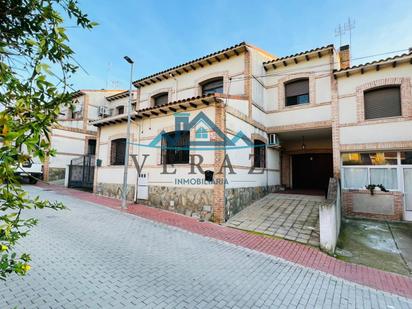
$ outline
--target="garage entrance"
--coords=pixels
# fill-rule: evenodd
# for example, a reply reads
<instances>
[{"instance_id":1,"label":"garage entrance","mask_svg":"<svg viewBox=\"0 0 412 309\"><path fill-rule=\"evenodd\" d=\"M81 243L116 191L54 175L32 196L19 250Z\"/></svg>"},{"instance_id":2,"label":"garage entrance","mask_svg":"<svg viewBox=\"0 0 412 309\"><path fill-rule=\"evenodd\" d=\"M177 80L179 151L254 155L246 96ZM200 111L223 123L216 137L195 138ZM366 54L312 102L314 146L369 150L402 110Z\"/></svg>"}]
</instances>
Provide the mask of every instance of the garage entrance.
<instances>
[{"instance_id":1,"label":"garage entrance","mask_svg":"<svg viewBox=\"0 0 412 309\"><path fill-rule=\"evenodd\" d=\"M327 190L330 177L333 177L333 163L332 154L317 154L302 154L292 155L292 179L293 189L308 189Z\"/></svg>"}]
</instances>

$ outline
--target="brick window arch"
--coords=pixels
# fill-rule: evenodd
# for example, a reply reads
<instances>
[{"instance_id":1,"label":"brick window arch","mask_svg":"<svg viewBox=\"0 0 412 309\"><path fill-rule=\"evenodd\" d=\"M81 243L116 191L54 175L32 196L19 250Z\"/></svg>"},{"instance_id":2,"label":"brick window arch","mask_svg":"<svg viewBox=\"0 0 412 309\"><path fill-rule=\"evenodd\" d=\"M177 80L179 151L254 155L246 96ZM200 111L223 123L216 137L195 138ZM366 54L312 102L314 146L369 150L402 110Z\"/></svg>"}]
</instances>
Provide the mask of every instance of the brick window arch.
<instances>
[{"instance_id":1,"label":"brick window arch","mask_svg":"<svg viewBox=\"0 0 412 309\"><path fill-rule=\"evenodd\" d=\"M397 77L395 78L386 78L372 81L364 84L356 88L358 122L371 121L391 121L391 119L387 119L383 118L380 119L372 117L368 119L367 113L367 109L365 109L365 102L367 105L368 97L368 93L370 94L376 91L374 95L378 95L377 91L384 91L382 89L392 88L394 93L396 86L399 90L400 102L400 113L398 112L394 115L387 117L405 117L412 116L412 103L411 82L410 78ZM365 93L366 95L366 101L365 98Z\"/></svg>"}]
</instances>

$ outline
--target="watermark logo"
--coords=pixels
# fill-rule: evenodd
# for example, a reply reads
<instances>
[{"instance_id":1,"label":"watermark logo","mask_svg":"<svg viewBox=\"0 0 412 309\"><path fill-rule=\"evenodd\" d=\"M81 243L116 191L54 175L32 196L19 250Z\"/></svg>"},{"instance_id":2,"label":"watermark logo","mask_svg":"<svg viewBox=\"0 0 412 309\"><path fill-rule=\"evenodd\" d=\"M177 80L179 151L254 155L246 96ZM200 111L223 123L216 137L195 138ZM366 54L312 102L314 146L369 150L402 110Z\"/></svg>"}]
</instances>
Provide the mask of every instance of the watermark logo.
<instances>
[{"instance_id":1,"label":"watermark logo","mask_svg":"<svg viewBox=\"0 0 412 309\"><path fill-rule=\"evenodd\" d=\"M265 160L265 155L266 145L262 143L255 144L249 137L240 130L235 134L228 136L202 111L197 114L190 120L191 113L174 113L175 127L174 131L167 132L163 130L147 144L139 143L130 143L143 148L153 148L161 150L162 175L176 175L176 164L189 164L190 168L187 177L176 177L173 183L176 185L198 185L219 183L220 179L213 177L224 173L224 169L227 169L227 174L235 175L236 171L231 162L230 155L239 157L240 153L233 150L245 149L241 155L248 154L248 162L254 162L254 154L258 152L259 160ZM211 157L203 152L212 151L216 152L221 150L223 152L218 155L222 155L221 165L218 171L213 172L202 167L205 161L205 156ZM143 169L146 162L150 155L146 153L141 155L138 159L136 155L131 155L132 158L139 175L144 172ZM263 174L266 170L263 168L255 169L255 164L251 164L248 174ZM205 175L204 180L193 176L199 174ZM249 149L255 149L253 152Z\"/></svg>"}]
</instances>

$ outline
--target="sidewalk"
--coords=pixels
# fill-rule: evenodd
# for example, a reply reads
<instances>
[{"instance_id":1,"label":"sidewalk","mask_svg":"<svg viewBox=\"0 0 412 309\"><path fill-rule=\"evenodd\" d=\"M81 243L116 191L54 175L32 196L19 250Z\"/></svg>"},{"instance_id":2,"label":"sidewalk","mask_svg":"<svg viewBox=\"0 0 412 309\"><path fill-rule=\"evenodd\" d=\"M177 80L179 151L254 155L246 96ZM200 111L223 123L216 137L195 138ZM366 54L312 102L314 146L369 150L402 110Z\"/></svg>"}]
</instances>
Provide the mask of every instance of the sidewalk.
<instances>
[{"instance_id":1,"label":"sidewalk","mask_svg":"<svg viewBox=\"0 0 412 309\"><path fill-rule=\"evenodd\" d=\"M353 264L338 260L314 248L293 242L266 237L245 232L218 225L210 222L200 222L193 218L159 209L137 204L129 204L127 212L141 217L183 229L197 234L216 239L278 257L297 264L314 269L366 286L407 297L412 299L412 278L371 268L364 266ZM36 185L46 190L51 190L63 194L72 196L79 199L122 211L120 207L121 203L119 200L95 195L91 193L70 189L59 186L41 183Z\"/></svg>"}]
</instances>

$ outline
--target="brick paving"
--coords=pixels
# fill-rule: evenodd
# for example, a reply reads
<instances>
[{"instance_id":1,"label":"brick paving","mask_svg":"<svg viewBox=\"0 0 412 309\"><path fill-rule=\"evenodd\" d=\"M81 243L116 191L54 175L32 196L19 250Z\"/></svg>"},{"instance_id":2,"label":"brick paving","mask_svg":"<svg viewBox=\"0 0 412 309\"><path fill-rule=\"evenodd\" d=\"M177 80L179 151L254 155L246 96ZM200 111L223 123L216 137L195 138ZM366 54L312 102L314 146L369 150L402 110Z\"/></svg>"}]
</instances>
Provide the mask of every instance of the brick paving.
<instances>
[{"instance_id":1,"label":"brick paving","mask_svg":"<svg viewBox=\"0 0 412 309\"><path fill-rule=\"evenodd\" d=\"M344 279L381 290L412 298L412 278L395 274L360 265L348 263L329 256L316 249L303 245L285 240L269 238L229 228L208 222L199 223L196 219L171 212L147 206L134 204L129 204L128 212L135 215L189 231L198 234L220 240L287 260L297 264L319 270ZM53 190L62 194L70 195L80 199L115 209L120 210L120 202L119 200L96 195L91 193L68 189L61 186L46 185L42 184L43 187L48 190Z\"/></svg>"},{"instance_id":2,"label":"brick paving","mask_svg":"<svg viewBox=\"0 0 412 309\"><path fill-rule=\"evenodd\" d=\"M12 278L4 284L0 282L0 309L17 305L28 308L119 307L200 308L204 307L241 308L307 307L412 308L411 300L384 292L391 292L412 298L412 280L409 278L335 260L313 248L287 241L259 236L206 222L202 223L188 217L140 205L131 205L128 210L136 216L99 207L95 203L115 208L119 206L119 201L100 197L87 193L55 187L48 187L58 192L41 192L44 197L62 200L72 210L61 212L39 212L41 223L22 244L33 256L33 268L28 276L21 278ZM148 218L153 221L142 220L138 216Z\"/></svg>"},{"instance_id":3,"label":"brick paving","mask_svg":"<svg viewBox=\"0 0 412 309\"><path fill-rule=\"evenodd\" d=\"M228 220L225 225L233 228L260 233L276 237L314 246L319 247L319 203L324 202L325 198L321 196L312 196L297 194L270 194L255 202Z\"/></svg>"}]
</instances>

